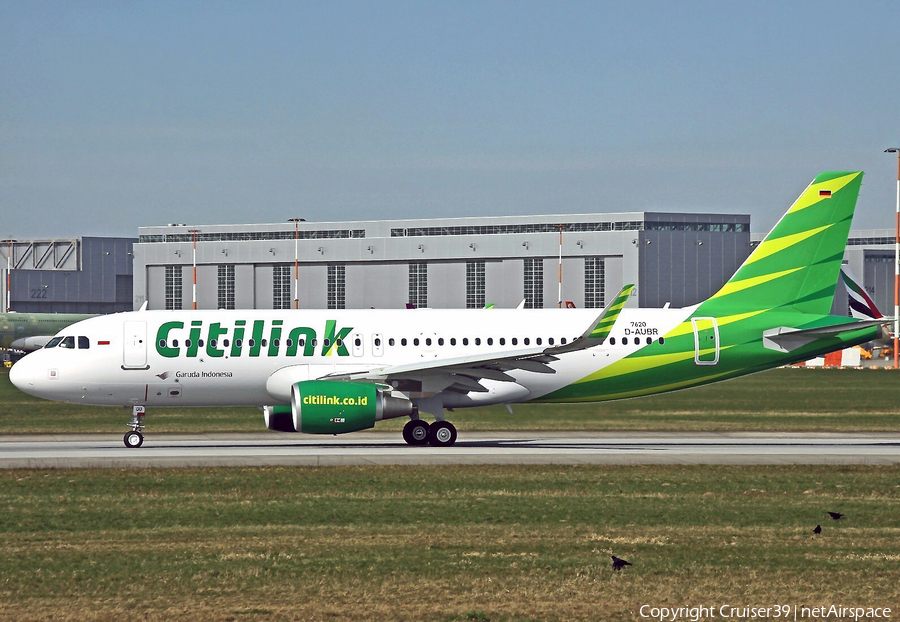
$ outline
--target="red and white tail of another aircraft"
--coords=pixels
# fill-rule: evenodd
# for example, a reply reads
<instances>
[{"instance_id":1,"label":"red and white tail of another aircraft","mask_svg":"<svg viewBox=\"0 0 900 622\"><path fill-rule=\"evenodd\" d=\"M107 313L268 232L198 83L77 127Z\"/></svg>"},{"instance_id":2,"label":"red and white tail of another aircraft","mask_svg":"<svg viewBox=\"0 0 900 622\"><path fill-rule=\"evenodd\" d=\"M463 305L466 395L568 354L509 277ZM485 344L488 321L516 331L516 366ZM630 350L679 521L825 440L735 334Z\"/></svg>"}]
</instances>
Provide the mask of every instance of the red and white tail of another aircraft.
<instances>
[{"instance_id":1,"label":"red and white tail of another aircraft","mask_svg":"<svg viewBox=\"0 0 900 622\"><path fill-rule=\"evenodd\" d=\"M864 320L879 319L884 317L872 299L866 292L861 282L846 263L841 265L841 279L848 293L851 317Z\"/></svg>"},{"instance_id":2,"label":"red and white tail of another aircraft","mask_svg":"<svg viewBox=\"0 0 900 622\"><path fill-rule=\"evenodd\" d=\"M893 318L885 317L880 311L873 300L866 292L861 280L857 278L855 274L846 263L841 265L840 277L848 293L850 316L859 320L877 320L882 319L886 322L882 325L884 334L881 339L876 339L876 343L882 344L891 342L893 338L892 328Z\"/></svg>"}]
</instances>

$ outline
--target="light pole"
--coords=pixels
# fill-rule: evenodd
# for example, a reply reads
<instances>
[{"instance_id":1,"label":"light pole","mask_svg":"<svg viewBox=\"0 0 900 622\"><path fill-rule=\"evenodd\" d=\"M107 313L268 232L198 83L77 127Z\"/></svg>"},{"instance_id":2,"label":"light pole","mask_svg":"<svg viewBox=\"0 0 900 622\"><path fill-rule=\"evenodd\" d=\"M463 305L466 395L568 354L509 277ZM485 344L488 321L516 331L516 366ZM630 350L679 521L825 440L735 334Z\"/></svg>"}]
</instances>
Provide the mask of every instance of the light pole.
<instances>
[{"instance_id":1,"label":"light pole","mask_svg":"<svg viewBox=\"0 0 900 622\"><path fill-rule=\"evenodd\" d=\"M299 309L299 279L298 256L299 223L301 221L305 221L305 219L296 217L287 219L290 222L294 222L295 226L295 234L294 238L295 242L294 273L294 284L293 309Z\"/></svg>"},{"instance_id":2,"label":"light pole","mask_svg":"<svg viewBox=\"0 0 900 622\"><path fill-rule=\"evenodd\" d=\"M12 256L12 246L15 240L11 239L1 241L7 243L7 259L6 282L6 299L5 312L9 313L11 309L11 278Z\"/></svg>"},{"instance_id":3,"label":"light pole","mask_svg":"<svg viewBox=\"0 0 900 622\"><path fill-rule=\"evenodd\" d=\"M192 256L193 278L192 289L192 307L195 311L197 308L197 274L196 259L197 235L200 231L196 229L192 229L188 231L192 234L193 243Z\"/></svg>"},{"instance_id":4,"label":"light pole","mask_svg":"<svg viewBox=\"0 0 900 622\"><path fill-rule=\"evenodd\" d=\"M558 308L562 308L562 251L563 231L566 227L566 225L555 225L559 232L559 244L558 267Z\"/></svg>"},{"instance_id":5,"label":"light pole","mask_svg":"<svg viewBox=\"0 0 900 622\"><path fill-rule=\"evenodd\" d=\"M897 153L898 159L896 203L895 232L895 258L894 273L895 277L894 282L894 310L893 343L894 369L898 369L898 336L900 332L900 148L890 148L885 150L885 153Z\"/></svg>"}]
</instances>

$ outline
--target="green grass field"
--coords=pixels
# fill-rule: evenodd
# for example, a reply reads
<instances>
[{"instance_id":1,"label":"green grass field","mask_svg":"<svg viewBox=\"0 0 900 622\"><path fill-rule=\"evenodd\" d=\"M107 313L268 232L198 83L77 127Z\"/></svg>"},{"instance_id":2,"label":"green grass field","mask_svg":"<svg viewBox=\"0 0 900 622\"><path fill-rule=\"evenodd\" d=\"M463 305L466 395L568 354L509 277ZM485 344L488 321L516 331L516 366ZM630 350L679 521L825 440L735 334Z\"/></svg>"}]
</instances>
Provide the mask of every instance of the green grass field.
<instances>
[{"instance_id":1,"label":"green grass field","mask_svg":"<svg viewBox=\"0 0 900 622\"><path fill-rule=\"evenodd\" d=\"M382 467L1 471L0 476L0 619L42 620L195 619L232 620L639 620L639 606L685 606L854 605L900 608L900 467L531 466L489 467ZM900 374L884 371L777 370L735 381L651 398L578 406L516 406L513 416L500 407L458 412L452 415L460 430L900 430ZM128 415L125 409L54 404L19 394L3 373L0 377L0 433L121 432ZM148 416L149 432L262 431L261 413L253 408L152 410ZM619 574L610 571L610 553L634 563ZM846 513L844 521L829 520L827 509ZM381 428L398 429L403 422L388 421Z\"/></svg>"},{"instance_id":2,"label":"green grass field","mask_svg":"<svg viewBox=\"0 0 900 622\"><path fill-rule=\"evenodd\" d=\"M842 370L778 369L714 385L639 399L576 405L515 405L513 415L500 406L456 411L448 417L461 430L649 430L798 431L900 431L900 373L882 370ZM131 412L124 408L70 405L47 402L21 393L10 384L7 372L0 375L0 434L69 432L74 433L123 432ZM254 408L150 408L147 417L148 433L183 432L243 432L264 431L262 412ZM404 421L396 420L378 423L377 429L399 430Z\"/></svg>"},{"instance_id":3,"label":"green grass field","mask_svg":"<svg viewBox=\"0 0 900 622\"><path fill-rule=\"evenodd\" d=\"M637 620L640 606L734 605L747 606L844 604L896 608L900 603L900 467L634 467L584 466L443 467L381 467L12 471L0 472L0 618L72 620L164 619L269 620ZM634 563L619 574L611 571L610 553ZM832 522L825 510L845 512L846 519ZM811 532L818 523L824 530L818 537Z\"/></svg>"}]
</instances>

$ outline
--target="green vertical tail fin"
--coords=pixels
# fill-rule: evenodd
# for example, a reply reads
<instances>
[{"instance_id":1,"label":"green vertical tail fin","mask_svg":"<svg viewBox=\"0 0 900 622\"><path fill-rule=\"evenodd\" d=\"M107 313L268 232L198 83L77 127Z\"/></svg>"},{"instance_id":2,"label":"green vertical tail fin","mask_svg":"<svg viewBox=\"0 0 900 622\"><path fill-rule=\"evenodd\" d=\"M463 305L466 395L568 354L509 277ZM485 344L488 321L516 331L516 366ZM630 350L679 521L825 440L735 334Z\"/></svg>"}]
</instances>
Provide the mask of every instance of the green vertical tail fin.
<instances>
[{"instance_id":1,"label":"green vertical tail fin","mask_svg":"<svg viewBox=\"0 0 900 622\"><path fill-rule=\"evenodd\" d=\"M863 176L863 172L826 172L817 176L725 285L714 295L702 304L698 312L714 315L789 307L799 312L827 315L830 311L845 247Z\"/></svg>"}]
</instances>

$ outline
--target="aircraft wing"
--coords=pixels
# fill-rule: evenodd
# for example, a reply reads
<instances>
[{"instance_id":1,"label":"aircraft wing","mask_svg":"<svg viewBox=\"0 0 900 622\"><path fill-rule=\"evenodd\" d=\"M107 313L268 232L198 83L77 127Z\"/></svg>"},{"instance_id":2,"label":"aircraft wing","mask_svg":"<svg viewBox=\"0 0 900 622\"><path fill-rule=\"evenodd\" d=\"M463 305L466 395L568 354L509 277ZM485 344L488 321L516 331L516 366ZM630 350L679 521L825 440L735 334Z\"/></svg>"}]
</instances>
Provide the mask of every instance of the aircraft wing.
<instances>
[{"instance_id":1,"label":"aircraft wing","mask_svg":"<svg viewBox=\"0 0 900 622\"><path fill-rule=\"evenodd\" d=\"M332 380L369 381L383 383L399 380L420 380L425 376L431 377L446 376L448 380L454 380L474 391L488 391L482 386L477 384L480 379L488 379L509 382L516 382L514 378L506 373L513 370L521 370L539 373L556 373L548 364L559 358L545 353L549 348L540 347L497 352L482 356L470 356L427 360L419 363L389 366L365 371L329 374L319 379Z\"/></svg>"},{"instance_id":2,"label":"aircraft wing","mask_svg":"<svg viewBox=\"0 0 900 622\"><path fill-rule=\"evenodd\" d=\"M490 380L505 382L517 382L508 372L518 370L540 373L551 374L556 372L549 364L557 360L559 354L591 348L602 343L611 331L615 321L633 289L633 285L626 285L615 298L614 302L601 312L578 338L567 344L556 346L522 348L479 355L427 360L410 364L387 366L366 371L330 374L320 379L390 383L411 380L428 384L435 392L446 389L464 393L489 391L479 381Z\"/></svg>"}]
</instances>

